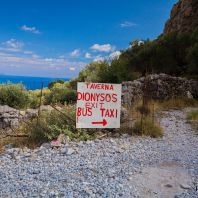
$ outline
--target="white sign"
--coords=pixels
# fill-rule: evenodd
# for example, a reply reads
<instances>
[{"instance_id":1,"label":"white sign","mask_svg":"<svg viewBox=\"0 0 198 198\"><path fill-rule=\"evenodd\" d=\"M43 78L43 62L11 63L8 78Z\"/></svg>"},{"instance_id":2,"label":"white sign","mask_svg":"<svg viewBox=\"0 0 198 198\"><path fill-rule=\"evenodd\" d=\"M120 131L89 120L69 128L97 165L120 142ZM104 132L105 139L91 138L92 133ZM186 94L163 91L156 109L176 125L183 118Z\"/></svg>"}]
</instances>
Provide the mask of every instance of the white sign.
<instances>
[{"instance_id":1,"label":"white sign","mask_svg":"<svg viewBox=\"0 0 198 198\"><path fill-rule=\"evenodd\" d=\"M85 83L79 82L77 85L77 98L76 121L76 128L119 128L120 126L120 118L121 96L121 84L117 84L95 83Z\"/></svg>"}]
</instances>

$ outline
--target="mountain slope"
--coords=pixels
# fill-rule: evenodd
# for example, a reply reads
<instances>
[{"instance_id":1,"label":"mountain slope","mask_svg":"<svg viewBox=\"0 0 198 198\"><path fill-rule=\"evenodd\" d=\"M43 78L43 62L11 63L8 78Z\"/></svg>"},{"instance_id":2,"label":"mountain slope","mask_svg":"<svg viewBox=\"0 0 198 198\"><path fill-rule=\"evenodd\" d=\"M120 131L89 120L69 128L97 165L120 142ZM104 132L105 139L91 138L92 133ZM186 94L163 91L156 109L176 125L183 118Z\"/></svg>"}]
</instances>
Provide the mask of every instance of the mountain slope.
<instances>
[{"instance_id":1,"label":"mountain slope","mask_svg":"<svg viewBox=\"0 0 198 198\"><path fill-rule=\"evenodd\" d=\"M164 34L168 34L172 32L190 32L196 28L198 27L198 0L181 0L173 6L170 16L170 19L166 22L164 30Z\"/></svg>"}]
</instances>

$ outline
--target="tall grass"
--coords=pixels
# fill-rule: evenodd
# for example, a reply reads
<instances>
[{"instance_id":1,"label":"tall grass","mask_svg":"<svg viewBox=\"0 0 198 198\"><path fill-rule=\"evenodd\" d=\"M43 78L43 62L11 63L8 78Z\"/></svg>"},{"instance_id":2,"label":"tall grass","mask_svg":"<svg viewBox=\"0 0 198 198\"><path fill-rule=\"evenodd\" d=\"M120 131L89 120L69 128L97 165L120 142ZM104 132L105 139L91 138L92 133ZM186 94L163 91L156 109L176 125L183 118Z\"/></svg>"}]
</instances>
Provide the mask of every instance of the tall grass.
<instances>
[{"instance_id":1,"label":"tall grass","mask_svg":"<svg viewBox=\"0 0 198 198\"><path fill-rule=\"evenodd\" d=\"M156 106L159 106L157 107L161 110L178 109L181 109L187 107L194 107L198 106L198 100L194 99L182 98L172 98L168 100L159 101L159 100L155 102Z\"/></svg>"},{"instance_id":2,"label":"tall grass","mask_svg":"<svg viewBox=\"0 0 198 198\"><path fill-rule=\"evenodd\" d=\"M162 137L163 135L163 131L161 127L156 123L155 123L148 117L146 117L141 120L137 120L134 124L133 129L132 129L134 134L138 135L142 135L149 136L155 138Z\"/></svg>"}]
</instances>

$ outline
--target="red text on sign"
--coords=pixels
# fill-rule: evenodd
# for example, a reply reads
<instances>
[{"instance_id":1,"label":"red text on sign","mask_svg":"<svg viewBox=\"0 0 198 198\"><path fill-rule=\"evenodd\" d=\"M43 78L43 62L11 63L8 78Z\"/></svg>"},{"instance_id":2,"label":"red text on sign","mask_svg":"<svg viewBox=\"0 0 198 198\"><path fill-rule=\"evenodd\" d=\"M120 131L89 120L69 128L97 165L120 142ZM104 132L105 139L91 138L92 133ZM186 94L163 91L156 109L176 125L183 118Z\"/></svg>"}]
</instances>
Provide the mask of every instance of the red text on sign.
<instances>
[{"instance_id":1,"label":"red text on sign","mask_svg":"<svg viewBox=\"0 0 198 198\"><path fill-rule=\"evenodd\" d=\"M102 108L100 109L101 115L102 117L115 118L117 118L118 114L118 110L116 109L108 109Z\"/></svg>"},{"instance_id":2,"label":"red text on sign","mask_svg":"<svg viewBox=\"0 0 198 198\"><path fill-rule=\"evenodd\" d=\"M77 110L77 117L84 116L92 116L92 109L90 108L84 108L78 107Z\"/></svg>"},{"instance_id":3,"label":"red text on sign","mask_svg":"<svg viewBox=\"0 0 198 198\"><path fill-rule=\"evenodd\" d=\"M97 93L81 92L77 92L77 100L87 101L102 102L117 102L117 94L111 94L101 93Z\"/></svg>"},{"instance_id":4,"label":"red text on sign","mask_svg":"<svg viewBox=\"0 0 198 198\"><path fill-rule=\"evenodd\" d=\"M113 87L113 85L111 84L106 84L96 83L98 84L92 83L86 83L87 89L91 89L106 90L114 90Z\"/></svg>"}]
</instances>

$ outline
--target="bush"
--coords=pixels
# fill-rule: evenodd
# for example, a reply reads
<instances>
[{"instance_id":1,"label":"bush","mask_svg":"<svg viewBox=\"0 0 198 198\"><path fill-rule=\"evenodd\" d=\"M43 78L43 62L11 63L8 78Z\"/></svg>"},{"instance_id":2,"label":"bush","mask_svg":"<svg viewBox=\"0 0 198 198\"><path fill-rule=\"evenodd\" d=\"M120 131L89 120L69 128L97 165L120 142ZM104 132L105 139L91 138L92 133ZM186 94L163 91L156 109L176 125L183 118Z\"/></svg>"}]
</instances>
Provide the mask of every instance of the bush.
<instances>
[{"instance_id":1,"label":"bush","mask_svg":"<svg viewBox=\"0 0 198 198\"><path fill-rule=\"evenodd\" d=\"M67 105L68 103L72 103L76 101L76 92L75 90L67 89L62 87L60 88L53 88L49 94L45 97L45 104L50 104L59 103L64 104L66 101Z\"/></svg>"},{"instance_id":2,"label":"bush","mask_svg":"<svg viewBox=\"0 0 198 198\"><path fill-rule=\"evenodd\" d=\"M32 142L39 143L43 143L43 142L55 139L61 134L65 134L67 137L68 135L71 140L86 140L91 139L95 136L94 135L82 129L81 130L77 130L75 124L75 107L70 105L68 109L66 110L62 110L61 113L55 110L50 112L44 112L40 115L38 120L36 119L33 120L28 123L24 124L23 129L23 130L29 137L29 141Z\"/></svg>"},{"instance_id":3,"label":"bush","mask_svg":"<svg viewBox=\"0 0 198 198\"><path fill-rule=\"evenodd\" d=\"M146 117L142 119L142 123L141 120L136 121L133 128L133 132L138 135L144 135L149 136L155 138L164 136L163 135L163 131L161 127L154 123L147 117Z\"/></svg>"},{"instance_id":4,"label":"bush","mask_svg":"<svg viewBox=\"0 0 198 198\"><path fill-rule=\"evenodd\" d=\"M39 96L37 95L38 94L33 91L31 91L28 93L29 97L29 107L34 109L39 107L39 101L40 103Z\"/></svg>"},{"instance_id":5,"label":"bush","mask_svg":"<svg viewBox=\"0 0 198 198\"><path fill-rule=\"evenodd\" d=\"M65 81L60 79L58 80L56 80L49 83L48 88L51 89L53 88L55 84L59 83L60 84L64 84Z\"/></svg>"},{"instance_id":6,"label":"bush","mask_svg":"<svg viewBox=\"0 0 198 198\"><path fill-rule=\"evenodd\" d=\"M39 107L40 101L41 90L30 90L29 92L28 90L29 101L29 105L28 105L29 107L34 109ZM45 99L45 95L46 96L50 94L50 90L48 88L44 88L42 91L42 97L41 104L43 104Z\"/></svg>"},{"instance_id":7,"label":"bush","mask_svg":"<svg viewBox=\"0 0 198 198\"><path fill-rule=\"evenodd\" d=\"M13 84L10 83L6 84L0 84L0 105L7 105L11 107L16 108L18 109L27 107L28 103L29 103L29 99L27 91L26 91L24 86L21 84Z\"/></svg>"}]
</instances>

